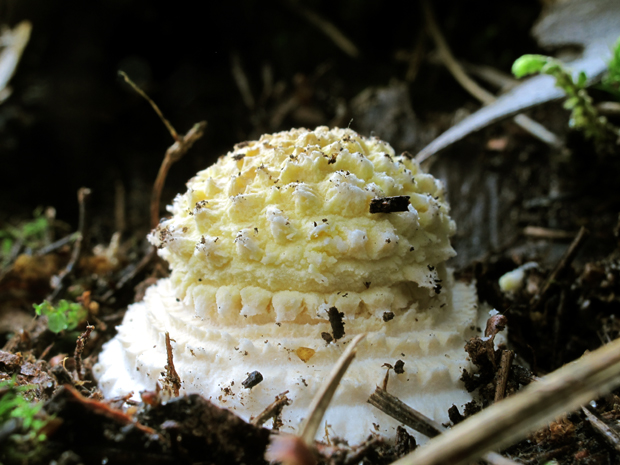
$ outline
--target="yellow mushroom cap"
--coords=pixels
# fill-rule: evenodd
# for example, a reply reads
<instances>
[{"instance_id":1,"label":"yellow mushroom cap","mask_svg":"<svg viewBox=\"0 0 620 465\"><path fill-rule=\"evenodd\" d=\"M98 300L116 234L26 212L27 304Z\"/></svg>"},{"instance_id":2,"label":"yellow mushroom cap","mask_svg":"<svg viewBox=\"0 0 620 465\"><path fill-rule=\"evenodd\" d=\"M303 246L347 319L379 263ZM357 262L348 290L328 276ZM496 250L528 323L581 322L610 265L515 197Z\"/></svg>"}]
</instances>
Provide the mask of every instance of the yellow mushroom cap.
<instances>
[{"instance_id":1,"label":"yellow mushroom cap","mask_svg":"<svg viewBox=\"0 0 620 465\"><path fill-rule=\"evenodd\" d=\"M314 130L300 129L263 136L259 140L241 144L188 182L188 191L174 199L171 218L163 221L148 237L171 266L171 276L150 288L144 301L130 307L117 337L105 347L96 370L102 390L108 396L154 387L167 360L162 336L167 330L174 341L175 367L183 382L183 392L199 392L220 405L228 406L245 418L256 415L286 389L294 403L283 410L284 430L294 431L306 413L305 409L349 340L358 333L367 334L327 416L335 434L357 443L373 431L390 434L397 424L365 402L385 374L384 364L404 360L404 374L392 375L390 390L426 414L445 422L447 407L470 400L457 381L467 364L462 346L476 320L476 298L472 285L454 284L443 263L454 254L449 239L455 229L440 181L421 171L417 163L377 138L365 138L351 130L320 127ZM250 390L241 385L251 371L260 371L264 380ZM353 423L348 422L350 412L361 418ZM344 337L333 324L344 323Z\"/></svg>"},{"instance_id":2,"label":"yellow mushroom cap","mask_svg":"<svg viewBox=\"0 0 620 465\"><path fill-rule=\"evenodd\" d=\"M248 323L243 317L256 317L257 323L290 321L303 316L305 309L318 307L322 301L337 301L342 293L349 292L348 305L337 306L346 313L356 310L361 301L371 310L384 311L406 306L408 300L407 289L411 283L431 289L435 287L436 274L428 270L455 254L448 239L454 230L440 184L435 178L422 172L416 162L402 155L396 155L389 145L375 138L367 139L350 130L320 127L313 131L301 129L264 136L258 141L244 143L189 181L187 192L174 200L171 219L163 221L150 237L172 268L172 282L179 295L203 317ZM372 199L408 195L410 204L405 212L369 213ZM385 295L393 295L395 301L386 304Z\"/></svg>"}]
</instances>

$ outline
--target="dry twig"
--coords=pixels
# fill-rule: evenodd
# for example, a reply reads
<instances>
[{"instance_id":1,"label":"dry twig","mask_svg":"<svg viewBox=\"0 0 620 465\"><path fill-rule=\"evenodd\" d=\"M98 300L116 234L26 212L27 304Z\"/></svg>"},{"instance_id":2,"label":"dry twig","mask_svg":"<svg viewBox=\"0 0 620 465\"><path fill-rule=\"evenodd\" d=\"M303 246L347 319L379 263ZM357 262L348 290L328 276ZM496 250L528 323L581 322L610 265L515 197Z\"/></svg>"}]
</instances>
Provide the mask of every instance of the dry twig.
<instances>
[{"instance_id":1,"label":"dry twig","mask_svg":"<svg viewBox=\"0 0 620 465\"><path fill-rule=\"evenodd\" d=\"M303 3L297 0L286 0L287 5L311 24L316 27L329 38L344 52L353 58L357 58L360 54L359 50L352 41L348 38L332 23L309 8L303 5Z\"/></svg>"},{"instance_id":2,"label":"dry twig","mask_svg":"<svg viewBox=\"0 0 620 465\"><path fill-rule=\"evenodd\" d=\"M179 136L173 144L166 152L165 157L160 167L153 189L151 200L151 227L154 229L159 222L159 209L162 190L170 167L176 162L191 148L193 144L203 136L207 124L205 120L196 124L183 136Z\"/></svg>"},{"instance_id":3,"label":"dry twig","mask_svg":"<svg viewBox=\"0 0 620 465\"><path fill-rule=\"evenodd\" d=\"M500 449L513 443L562 414L568 412L593 399L610 391L620 385L620 338L611 343L585 355L576 361L565 366L531 384L518 393L497 403L456 425L449 431L431 440L428 444L394 463L394 465L421 465L458 464L467 463L478 458L490 449Z\"/></svg>"},{"instance_id":4,"label":"dry twig","mask_svg":"<svg viewBox=\"0 0 620 465\"><path fill-rule=\"evenodd\" d=\"M74 353L75 367L77 378L80 382L83 378L82 367L82 355L85 345L88 340L91 333L95 328L95 327L91 325L87 325L85 330L78 338L76 342L76 347Z\"/></svg>"},{"instance_id":5,"label":"dry twig","mask_svg":"<svg viewBox=\"0 0 620 465\"><path fill-rule=\"evenodd\" d=\"M396 420L428 437L434 437L445 431L444 427L409 406L382 388L377 386L374 393L369 397L368 402Z\"/></svg>"},{"instance_id":6,"label":"dry twig","mask_svg":"<svg viewBox=\"0 0 620 465\"><path fill-rule=\"evenodd\" d=\"M290 405L290 399L285 395L289 392L288 390L276 396L276 400L265 409L255 418L251 420L251 424L257 426L261 426L270 419L273 418L274 425L272 430L278 430L281 423L278 426L278 419L283 409L286 405Z\"/></svg>"},{"instance_id":7,"label":"dry twig","mask_svg":"<svg viewBox=\"0 0 620 465\"><path fill-rule=\"evenodd\" d=\"M446 431L446 428L406 404L380 387L376 387L375 391L368 400L369 403L395 419L430 438L436 437ZM482 457L486 462L493 465L516 465L513 461L493 452L488 452Z\"/></svg>"},{"instance_id":8,"label":"dry twig","mask_svg":"<svg viewBox=\"0 0 620 465\"><path fill-rule=\"evenodd\" d=\"M505 393L507 385L508 377L512 363L514 355L514 351L510 350L503 350L499 369L497 375L496 387L494 401L497 402L501 400L505 397Z\"/></svg>"},{"instance_id":9,"label":"dry twig","mask_svg":"<svg viewBox=\"0 0 620 465\"><path fill-rule=\"evenodd\" d=\"M132 265L127 267L125 272L113 288L107 291L99 300L102 302L108 302L114 295L114 294L123 288L137 276L157 255L157 249L154 247L150 247L148 253L142 258L138 264L134 266Z\"/></svg>"},{"instance_id":10,"label":"dry twig","mask_svg":"<svg viewBox=\"0 0 620 465\"><path fill-rule=\"evenodd\" d=\"M530 303L531 311L536 310L553 285L563 274L567 268L572 262L580 248L589 234L588 230L582 226L580 230L560 261L547 280L539 293L533 297Z\"/></svg>"},{"instance_id":11,"label":"dry twig","mask_svg":"<svg viewBox=\"0 0 620 465\"><path fill-rule=\"evenodd\" d=\"M309 414L302 427L300 437L306 445L311 446L322 419L341 379L356 355L355 349L357 345L365 336L365 334L360 334L350 341L348 347L339 359L330 374L328 378L314 397L309 408Z\"/></svg>"},{"instance_id":12,"label":"dry twig","mask_svg":"<svg viewBox=\"0 0 620 465\"><path fill-rule=\"evenodd\" d=\"M240 55L236 52L231 53L231 72L239 90L245 105L251 111L255 108L256 104L252 92L250 88L249 81L241 63Z\"/></svg>"},{"instance_id":13,"label":"dry twig","mask_svg":"<svg viewBox=\"0 0 620 465\"><path fill-rule=\"evenodd\" d=\"M587 408L582 406L581 408L583 412L595 431L601 435L605 440L609 444L618 452L620 452L620 434L603 422L597 416L590 412Z\"/></svg>"},{"instance_id":14,"label":"dry twig","mask_svg":"<svg viewBox=\"0 0 620 465\"><path fill-rule=\"evenodd\" d=\"M534 226L528 226L523 229L523 234L526 236L538 238L549 239L566 239L575 237L574 233L568 232L569 231L557 230Z\"/></svg>"},{"instance_id":15,"label":"dry twig","mask_svg":"<svg viewBox=\"0 0 620 465\"><path fill-rule=\"evenodd\" d=\"M203 136L207 123L204 121L197 123L184 135L179 135L175 129L165 117L155 102L126 75L122 70L118 72L130 86L150 104L168 130L175 142L168 149L162 162L153 188L150 211L151 215L151 228L155 228L159 221L159 208L162 190L169 170L173 163L177 162L192 146L193 144Z\"/></svg>"},{"instance_id":16,"label":"dry twig","mask_svg":"<svg viewBox=\"0 0 620 465\"><path fill-rule=\"evenodd\" d=\"M75 269L81 257L86 244L88 241L86 223L86 204L90 198L91 192L89 188L82 187L78 191L79 213L79 219L77 237L75 242L70 260L66 267L58 276L57 283L53 291L47 299L51 301L55 300L63 290L65 281L75 272Z\"/></svg>"},{"instance_id":17,"label":"dry twig","mask_svg":"<svg viewBox=\"0 0 620 465\"><path fill-rule=\"evenodd\" d=\"M165 367L166 373L165 379L166 385L172 388L172 391L175 397L179 396L181 385L181 380L176 370L174 365L172 349L170 336L167 331L165 334L165 340L167 356L167 363Z\"/></svg>"}]
</instances>

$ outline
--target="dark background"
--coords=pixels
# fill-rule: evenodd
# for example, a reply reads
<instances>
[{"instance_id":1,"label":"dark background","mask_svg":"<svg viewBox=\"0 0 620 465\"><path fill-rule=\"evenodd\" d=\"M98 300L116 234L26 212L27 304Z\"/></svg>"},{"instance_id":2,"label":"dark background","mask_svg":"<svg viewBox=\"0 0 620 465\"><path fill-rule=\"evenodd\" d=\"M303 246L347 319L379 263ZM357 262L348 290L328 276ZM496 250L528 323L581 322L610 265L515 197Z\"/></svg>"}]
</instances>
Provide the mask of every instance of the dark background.
<instances>
[{"instance_id":1,"label":"dark background","mask_svg":"<svg viewBox=\"0 0 620 465\"><path fill-rule=\"evenodd\" d=\"M186 132L198 120L209 121L205 136L171 171L162 200L167 203L184 188L184 182L230 149L234 143L293 126L348 125L368 136L368 124L361 124L350 107L353 99L366 89L404 82L408 65L396 56L412 50L422 40L423 57L415 80L404 85L416 125L406 124L397 140L390 140L397 149L415 153L431 136L445 129L455 111L463 106L474 111L479 105L456 84L442 66L432 61L433 43L421 33L421 11L417 2L345 1L310 0L303 4L334 25L357 45L361 56L352 59L305 18L291 1L254 1L204 2L199 12L197 2L155 2L144 0L116 0L98 1L0 0L0 23L12 25L26 18L33 23L32 35L12 84L13 94L0 108L0 222L29 217L37 206L55 206L58 218L74 226L77 222L76 190L83 185L93 189L91 208L102 241L112 233L115 190L122 187L126 192L128 228L146 228L149 192L164 153L173 140L148 104L116 75L122 69L151 96L180 134ZM514 1L498 2L456 0L433 3L437 19L457 57L478 64L488 64L508 72L515 57L537 49L528 32L540 10L539 2ZM246 107L233 77L230 64L237 55L256 101L255 109ZM274 91L264 98L263 68L271 69ZM292 97L297 107L279 119L272 116Z\"/></svg>"}]
</instances>

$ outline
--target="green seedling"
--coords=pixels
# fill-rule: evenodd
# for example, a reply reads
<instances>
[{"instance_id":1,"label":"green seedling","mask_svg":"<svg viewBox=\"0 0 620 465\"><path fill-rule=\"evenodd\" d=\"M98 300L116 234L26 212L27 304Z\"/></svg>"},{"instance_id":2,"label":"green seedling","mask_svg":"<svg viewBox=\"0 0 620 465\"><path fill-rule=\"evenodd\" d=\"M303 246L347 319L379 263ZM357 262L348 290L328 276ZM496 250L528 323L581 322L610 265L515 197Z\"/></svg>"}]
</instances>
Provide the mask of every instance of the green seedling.
<instances>
[{"instance_id":1,"label":"green seedling","mask_svg":"<svg viewBox=\"0 0 620 465\"><path fill-rule=\"evenodd\" d=\"M0 425L4 424L11 419L15 419L21 422L21 428L30 439L40 441L45 440L45 435L41 432L47 421L36 416L43 405L41 402L32 402L26 399L25 394L34 387L29 385L21 386L16 386L15 381L15 376L11 379L0 382Z\"/></svg>"},{"instance_id":2,"label":"green seedling","mask_svg":"<svg viewBox=\"0 0 620 465\"><path fill-rule=\"evenodd\" d=\"M0 265L6 266L10 260L14 245L18 243L30 248L37 248L42 245L49 227L49 221L42 213L42 209L34 210L34 219L24 223L17 227L16 226L6 225L4 229L0 229Z\"/></svg>"},{"instance_id":3,"label":"green seedling","mask_svg":"<svg viewBox=\"0 0 620 465\"><path fill-rule=\"evenodd\" d=\"M619 38L614 47L612 57L608 66L608 70L606 74L603 78L599 88L609 93L618 101L620 101L620 40Z\"/></svg>"},{"instance_id":4,"label":"green seedling","mask_svg":"<svg viewBox=\"0 0 620 465\"><path fill-rule=\"evenodd\" d=\"M63 299L59 301L55 307L50 302L46 301L40 304L32 304L38 316L44 315L48 317L48 327L53 333L58 333L66 329L71 330L76 328L87 316L87 311L81 304L73 302L69 302Z\"/></svg>"},{"instance_id":5,"label":"green seedling","mask_svg":"<svg viewBox=\"0 0 620 465\"><path fill-rule=\"evenodd\" d=\"M536 73L546 74L554 77L556 81L556 86L564 90L567 95L564 107L572 111L569 122L570 127L577 129L583 132L586 138L591 139L597 144L602 145L615 142L620 136L620 129L613 125L603 116L599 115L587 90L587 77L584 72L579 73L576 79L561 61L554 58L542 55L524 55L514 62L512 69L513 74L519 78ZM614 52L614 57L618 60L610 62L610 69L615 66L614 71L620 77L620 41ZM611 88L620 81L614 81L612 77L608 84Z\"/></svg>"}]
</instances>

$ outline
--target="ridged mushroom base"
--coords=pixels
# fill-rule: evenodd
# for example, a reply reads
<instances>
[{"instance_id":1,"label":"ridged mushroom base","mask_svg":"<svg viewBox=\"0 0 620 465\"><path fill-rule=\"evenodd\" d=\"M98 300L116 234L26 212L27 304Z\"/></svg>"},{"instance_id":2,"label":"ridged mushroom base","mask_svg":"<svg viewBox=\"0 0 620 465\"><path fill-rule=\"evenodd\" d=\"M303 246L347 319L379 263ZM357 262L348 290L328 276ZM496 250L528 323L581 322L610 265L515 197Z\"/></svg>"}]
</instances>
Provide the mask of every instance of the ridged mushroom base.
<instances>
[{"instance_id":1,"label":"ridged mushroom base","mask_svg":"<svg viewBox=\"0 0 620 465\"><path fill-rule=\"evenodd\" d=\"M477 318L477 300L474 285L453 281L451 274L439 269L445 287L439 295L429 295L425 288L414 291L427 296L401 310L392 320L382 321L361 300L357 315L343 318L345 337L327 344L321 333L333 333L331 325L319 309L305 309L297 320L277 323L217 326L211 321L202 319L193 308L178 300L169 279L161 280L147 291L144 301L130 306L117 336L105 346L95 370L105 396L110 397L154 389L166 365L165 331L170 332L176 369L182 381L182 394L198 392L216 404L231 410L246 420L257 415L284 391L293 402L282 411L283 432L297 432L313 397L352 338L362 332L368 334L358 347L357 356L342 380L324 420L331 437L338 436L356 445L374 432L387 437L393 436L399 423L366 402L377 385L381 385L386 373L385 363L393 365L399 360L404 361L404 374L390 373L388 391L416 409L439 422L447 422L447 409L455 403L458 407L472 399L459 380L463 369L469 366L464 348L465 340L474 335ZM262 374L264 380L249 390L241 384L254 370Z\"/></svg>"}]
</instances>

